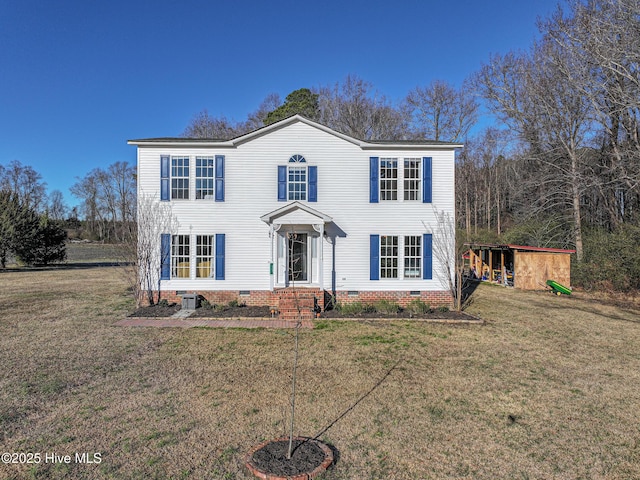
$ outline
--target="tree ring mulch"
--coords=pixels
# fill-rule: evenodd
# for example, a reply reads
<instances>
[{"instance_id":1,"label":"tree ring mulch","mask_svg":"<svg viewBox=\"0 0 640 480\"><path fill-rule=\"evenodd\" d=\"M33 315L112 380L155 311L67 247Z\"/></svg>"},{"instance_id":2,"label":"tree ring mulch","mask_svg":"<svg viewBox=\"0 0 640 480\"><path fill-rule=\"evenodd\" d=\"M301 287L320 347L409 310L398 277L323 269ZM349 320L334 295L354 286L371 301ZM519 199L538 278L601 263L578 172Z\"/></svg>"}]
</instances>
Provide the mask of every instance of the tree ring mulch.
<instances>
[{"instance_id":1,"label":"tree ring mulch","mask_svg":"<svg viewBox=\"0 0 640 480\"><path fill-rule=\"evenodd\" d=\"M246 465L253 475L264 480L305 480L314 478L325 471L334 461L333 452L329 446L315 439L304 437L293 437L293 453L291 459L286 458L289 442L289 437L282 437L277 439L264 442L252 448L246 458Z\"/></svg>"}]
</instances>

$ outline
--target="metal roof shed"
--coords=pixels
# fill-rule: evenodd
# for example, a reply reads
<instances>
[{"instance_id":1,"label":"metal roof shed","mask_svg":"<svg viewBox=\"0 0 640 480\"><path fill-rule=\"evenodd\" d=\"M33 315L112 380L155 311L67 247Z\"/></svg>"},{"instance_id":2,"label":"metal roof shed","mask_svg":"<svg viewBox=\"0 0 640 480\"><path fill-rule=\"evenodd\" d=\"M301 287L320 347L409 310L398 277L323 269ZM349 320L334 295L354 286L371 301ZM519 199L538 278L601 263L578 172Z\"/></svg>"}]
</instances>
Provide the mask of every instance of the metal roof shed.
<instances>
[{"instance_id":1,"label":"metal roof shed","mask_svg":"<svg viewBox=\"0 0 640 480\"><path fill-rule=\"evenodd\" d=\"M570 269L570 256L575 250L548 248L508 244L469 244L469 269L476 274L478 278L515 287L526 290L546 289L545 281L551 279L567 287L571 286Z\"/></svg>"}]
</instances>

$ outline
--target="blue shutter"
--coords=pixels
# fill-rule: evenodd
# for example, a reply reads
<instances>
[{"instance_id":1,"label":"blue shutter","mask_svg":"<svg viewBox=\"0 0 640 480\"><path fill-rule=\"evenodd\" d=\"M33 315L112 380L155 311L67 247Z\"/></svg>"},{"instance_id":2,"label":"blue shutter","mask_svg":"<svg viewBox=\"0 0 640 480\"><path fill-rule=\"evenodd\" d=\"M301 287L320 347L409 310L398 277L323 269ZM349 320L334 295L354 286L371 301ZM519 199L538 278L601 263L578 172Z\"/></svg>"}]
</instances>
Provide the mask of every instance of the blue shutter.
<instances>
[{"instance_id":1,"label":"blue shutter","mask_svg":"<svg viewBox=\"0 0 640 480\"><path fill-rule=\"evenodd\" d=\"M433 256L432 251L432 234L423 234L422 244L423 260L423 279L428 280L432 280L432 270L433 264L432 260Z\"/></svg>"},{"instance_id":2,"label":"blue shutter","mask_svg":"<svg viewBox=\"0 0 640 480\"><path fill-rule=\"evenodd\" d=\"M371 234L370 237L370 280L379 280L379 235L375 235Z\"/></svg>"},{"instance_id":3,"label":"blue shutter","mask_svg":"<svg viewBox=\"0 0 640 480\"><path fill-rule=\"evenodd\" d=\"M286 201L287 187L287 166L278 166L278 201Z\"/></svg>"},{"instance_id":4,"label":"blue shutter","mask_svg":"<svg viewBox=\"0 0 640 480\"><path fill-rule=\"evenodd\" d=\"M317 202L317 166L308 166L308 202Z\"/></svg>"},{"instance_id":5,"label":"blue shutter","mask_svg":"<svg viewBox=\"0 0 640 480\"><path fill-rule=\"evenodd\" d=\"M423 183L422 187L423 191L423 203L432 203L432 157L423 157L423 162L422 177Z\"/></svg>"},{"instance_id":6,"label":"blue shutter","mask_svg":"<svg viewBox=\"0 0 640 480\"><path fill-rule=\"evenodd\" d=\"M225 157L222 155L215 155L215 202L224 202L224 165Z\"/></svg>"},{"instance_id":7,"label":"blue shutter","mask_svg":"<svg viewBox=\"0 0 640 480\"><path fill-rule=\"evenodd\" d=\"M378 161L378 157L370 157L370 203L378 203L378 195L379 187L378 178L379 172Z\"/></svg>"},{"instance_id":8,"label":"blue shutter","mask_svg":"<svg viewBox=\"0 0 640 480\"><path fill-rule=\"evenodd\" d=\"M216 234L215 239L215 280L225 280L225 234Z\"/></svg>"},{"instance_id":9,"label":"blue shutter","mask_svg":"<svg viewBox=\"0 0 640 480\"><path fill-rule=\"evenodd\" d=\"M166 280L170 279L171 251L171 234L161 234L161 280Z\"/></svg>"},{"instance_id":10,"label":"blue shutter","mask_svg":"<svg viewBox=\"0 0 640 480\"><path fill-rule=\"evenodd\" d=\"M167 201L170 200L169 182L170 174L170 156L160 156L161 164L161 195L160 199L163 201Z\"/></svg>"}]
</instances>

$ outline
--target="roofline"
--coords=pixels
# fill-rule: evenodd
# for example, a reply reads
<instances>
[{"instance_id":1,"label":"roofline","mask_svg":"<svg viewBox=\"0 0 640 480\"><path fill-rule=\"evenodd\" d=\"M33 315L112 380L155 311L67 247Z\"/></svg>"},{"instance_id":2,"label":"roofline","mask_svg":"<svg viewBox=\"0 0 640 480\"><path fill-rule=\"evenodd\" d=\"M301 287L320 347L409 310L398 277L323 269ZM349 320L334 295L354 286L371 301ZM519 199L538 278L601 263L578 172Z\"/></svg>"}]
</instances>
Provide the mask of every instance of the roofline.
<instances>
[{"instance_id":1,"label":"roofline","mask_svg":"<svg viewBox=\"0 0 640 480\"><path fill-rule=\"evenodd\" d=\"M466 243L463 245L469 246L469 248L486 248L507 249L529 251L534 251L552 253L566 253L571 254L577 251L574 249L564 249L544 247L527 246L523 245L509 244L500 244L478 243Z\"/></svg>"},{"instance_id":2,"label":"roofline","mask_svg":"<svg viewBox=\"0 0 640 480\"><path fill-rule=\"evenodd\" d=\"M202 139L178 137L170 137L139 139L133 139L126 141L130 145L149 147L165 147L172 146L201 147L234 148L253 139L267 134L296 122L301 122L340 138L365 150L402 149L418 150L427 148L432 149L443 149L462 148L464 144L456 143L425 141L426 142L380 141L370 142L357 139L300 115L296 114L274 123L260 128L253 131L228 140L212 139Z\"/></svg>"}]
</instances>

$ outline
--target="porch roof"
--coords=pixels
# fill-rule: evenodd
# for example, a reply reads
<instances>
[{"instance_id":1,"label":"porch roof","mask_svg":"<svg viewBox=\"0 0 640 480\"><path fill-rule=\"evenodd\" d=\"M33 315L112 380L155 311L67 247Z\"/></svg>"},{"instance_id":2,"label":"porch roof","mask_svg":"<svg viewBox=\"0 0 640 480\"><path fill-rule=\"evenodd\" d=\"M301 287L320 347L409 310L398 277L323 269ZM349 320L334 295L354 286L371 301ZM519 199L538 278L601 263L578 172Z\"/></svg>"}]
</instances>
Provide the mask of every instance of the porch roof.
<instances>
[{"instance_id":1,"label":"porch roof","mask_svg":"<svg viewBox=\"0 0 640 480\"><path fill-rule=\"evenodd\" d=\"M261 216L261 220L268 224L317 224L322 223L324 224L332 222L332 217L297 201L295 201L280 208Z\"/></svg>"}]
</instances>

